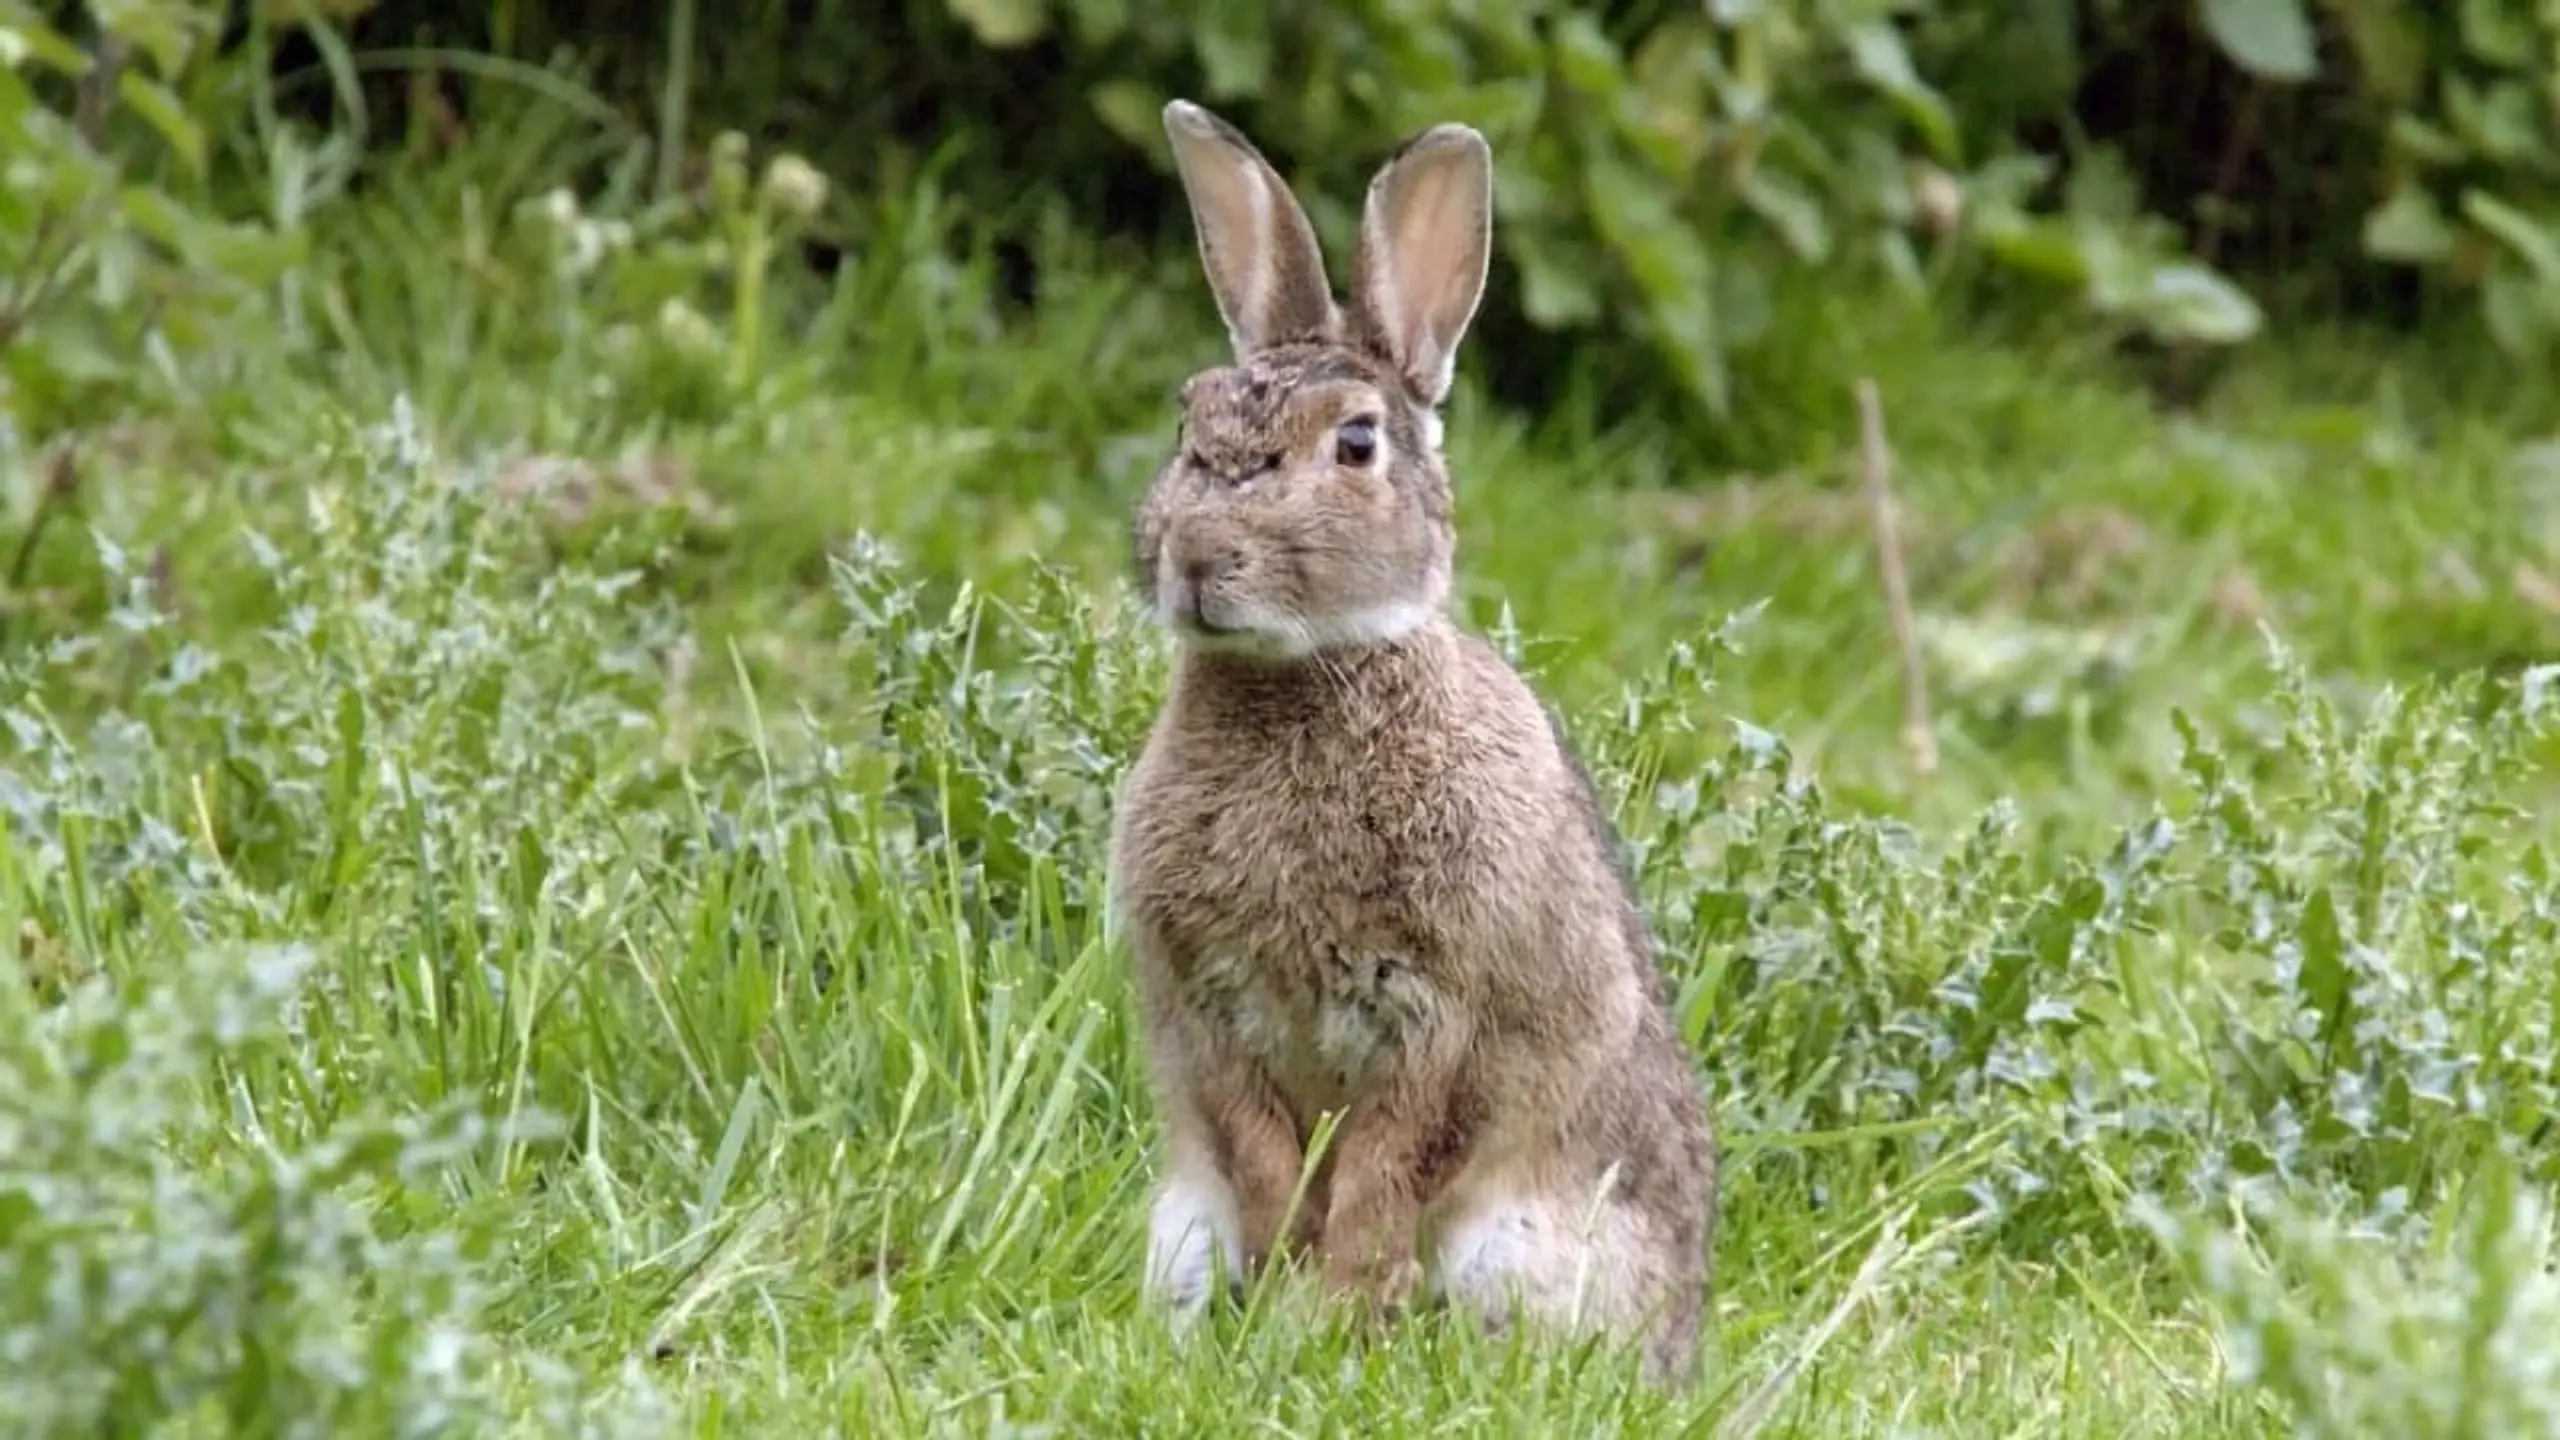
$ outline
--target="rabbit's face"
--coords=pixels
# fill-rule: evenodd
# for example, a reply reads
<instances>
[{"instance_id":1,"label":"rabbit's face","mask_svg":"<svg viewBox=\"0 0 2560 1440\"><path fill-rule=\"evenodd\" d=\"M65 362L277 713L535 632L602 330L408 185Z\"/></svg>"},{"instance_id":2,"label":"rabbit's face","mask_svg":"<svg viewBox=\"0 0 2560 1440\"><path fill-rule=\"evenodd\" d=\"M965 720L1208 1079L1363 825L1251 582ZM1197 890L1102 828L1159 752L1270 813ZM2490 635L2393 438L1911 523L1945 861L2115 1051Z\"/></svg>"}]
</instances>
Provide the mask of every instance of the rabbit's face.
<instances>
[{"instance_id":1,"label":"rabbit's face","mask_svg":"<svg viewBox=\"0 0 2560 1440\"><path fill-rule=\"evenodd\" d=\"M1245 137L1201 108L1176 100L1164 114L1212 293L1233 345L1235 364L1197 374L1185 386L1178 444L1141 503L1135 534L1138 577L1158 615L1191 646L1285 659L1394 640L1433 618L1448 596L1454 539L1436 406L1449 394L1456 349L1482 294L1490 243L1492 170L1489 147L1471 128L1439 125L1411 139L1377 171L1364 202L1350 301L1336 303L1313 229L1289 188Z\"/></svg>"},{"instance_id":2,"label":"rabbit's face","mask_svg":"<svg viewBox=\"0 0 2560 1440\"><path fill-rule=\"evenodd\" d=\"M1135 526L1137 578L1159 619L1192 647L1296 659L1338 646L1379 643L1403 635L1439 609L1449 590L1453 547L1449 484L1437 450L1438 421L1385 366L1358 350L1327 344L1283 345L1193 377L1182 390L1183 416L1175 448L1149 489Z\"/></svg>"}]
</instances>

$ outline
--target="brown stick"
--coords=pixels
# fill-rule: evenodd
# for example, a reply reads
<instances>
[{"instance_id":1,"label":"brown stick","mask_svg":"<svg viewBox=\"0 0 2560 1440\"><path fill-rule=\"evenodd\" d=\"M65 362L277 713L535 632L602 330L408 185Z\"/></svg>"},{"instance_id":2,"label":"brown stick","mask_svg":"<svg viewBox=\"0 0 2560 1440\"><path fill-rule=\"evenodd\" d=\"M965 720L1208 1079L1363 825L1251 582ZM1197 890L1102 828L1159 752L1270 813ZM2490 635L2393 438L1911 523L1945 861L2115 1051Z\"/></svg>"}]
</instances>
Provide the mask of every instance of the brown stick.
<instances>
[{"instance_id":1,"label":"brown stick","mask_svg":"<svg viewBox=\"0 0 2560 1440\"><path fill-rule=\"evenodd\" d=\"M1856 387L1862 438L1864 487L1870 508L1879 565L1904 680L1904 738L1915 772L1926 776L1936 769L1937 755L1921 651L1909 596L1891 480L1891 456L1887 444L1881 399L1874 381L1861 378Z\"/></svg>"},{"instance_id":2,"label":"brown stick","mask_svg":"<svg viewBox=\"0 0 2560 1440\"><path fill-rule=\"evenodd\" d=\"M109 37L99 47L89 71L75 83L75 130L93 150L104 148L106 123L113 106L128 47L121 37Z\"/></svg>"}]
</instances>

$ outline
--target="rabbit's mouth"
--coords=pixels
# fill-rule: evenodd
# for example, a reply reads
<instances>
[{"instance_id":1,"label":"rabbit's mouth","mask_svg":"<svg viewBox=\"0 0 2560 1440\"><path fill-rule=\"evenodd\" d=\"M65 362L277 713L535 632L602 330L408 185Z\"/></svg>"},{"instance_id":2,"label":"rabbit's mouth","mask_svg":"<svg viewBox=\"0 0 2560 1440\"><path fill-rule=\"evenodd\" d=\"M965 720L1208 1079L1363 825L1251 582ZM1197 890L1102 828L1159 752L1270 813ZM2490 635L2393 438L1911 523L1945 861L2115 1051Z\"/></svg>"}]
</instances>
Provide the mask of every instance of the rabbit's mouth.
<instances>
[{"instance_id":1,"label":"rabbit's mouth","mask_svg":"<svg viewBox=\"0 0 2560 1440\"><path fill-rule=\"evenodd\" d=\"M1225 618L1211 612L1230 612L1236 607L1217 603L1209 587L1195 577L1185 577L1170 588L1166 617L1173 629L1186 635L1215 639L1230 639L1249 633L1252 627L1234 622L1231 614Z\"/></svg>"},{"instance_id":2,"label":"rabbit's mouth","mask_svg":"<svg viewBox=\"0 0 2560 1440\"><path fill-rule=\"evenodd\" d=\"M1223 602L1187 587L1167 605L1164 620L1185 649L1224 655L1260 655L1277 658L1292 650L1286 636L1245 607Z\"/></svg>"},{"instance_id":3,"label":"rabbit's mouth","mask_svg":"<svg viewBox=\"0 0 2560 1440\"><path fill-rule=\"evenodd\" d=\"M1185 633L1205 638L1227 640L1250 633L1251 626L1225 623L1213 618L1207 613L1202 597L1195 591L1177 600L1172 617L1175 628Z\"/></svg>"}]
</instances>

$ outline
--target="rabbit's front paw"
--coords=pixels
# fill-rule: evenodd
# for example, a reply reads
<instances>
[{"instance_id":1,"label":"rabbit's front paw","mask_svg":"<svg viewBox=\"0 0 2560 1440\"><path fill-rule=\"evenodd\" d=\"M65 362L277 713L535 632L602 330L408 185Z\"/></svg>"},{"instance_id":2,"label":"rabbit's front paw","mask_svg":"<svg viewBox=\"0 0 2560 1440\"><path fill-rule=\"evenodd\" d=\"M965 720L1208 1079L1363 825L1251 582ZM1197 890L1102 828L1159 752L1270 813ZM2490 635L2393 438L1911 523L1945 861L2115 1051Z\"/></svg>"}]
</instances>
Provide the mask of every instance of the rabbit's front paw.
<instances>
[{"instance_id":1,"label":"rabbit's front paw","mask_svg":"<svg viewBox=\"0 0 2560 1440\"><path fill-rule=\"evenodd\" d=\"M1326 1291L1336 1299L1359 1305L1373 1316L1384 1318L1400 1314L1411 1306L1423 1283L1422 1264L1410 1253L1378 1255L1365 1258L1337 1250L1327 1256L1324 1278Z\"/></svg>"}]
</instances>

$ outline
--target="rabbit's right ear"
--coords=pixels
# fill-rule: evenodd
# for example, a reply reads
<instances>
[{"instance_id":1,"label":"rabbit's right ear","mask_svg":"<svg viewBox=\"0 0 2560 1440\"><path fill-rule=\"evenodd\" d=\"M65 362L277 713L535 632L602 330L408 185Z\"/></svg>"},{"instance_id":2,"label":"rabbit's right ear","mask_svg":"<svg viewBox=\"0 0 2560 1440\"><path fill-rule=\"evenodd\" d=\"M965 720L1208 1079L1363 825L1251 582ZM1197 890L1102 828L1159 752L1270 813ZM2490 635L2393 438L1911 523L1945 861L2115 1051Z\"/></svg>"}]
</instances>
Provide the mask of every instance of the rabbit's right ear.
<instances>
[{"instance_id":1,"label":"rabbit's right ear","mask_svg":"<svg viewBox=\"0 0 2560 1440\"><path fill-rule=\"evenodd\" d=\"M1200 106L1178 99L1165 106L1164 123L1193 216L1204 269L1239 360L1279 343L1331 339L1338 329L1338 314L1314 230L1284 181L1241 133Z\"/></svg>"}]
</instances>

